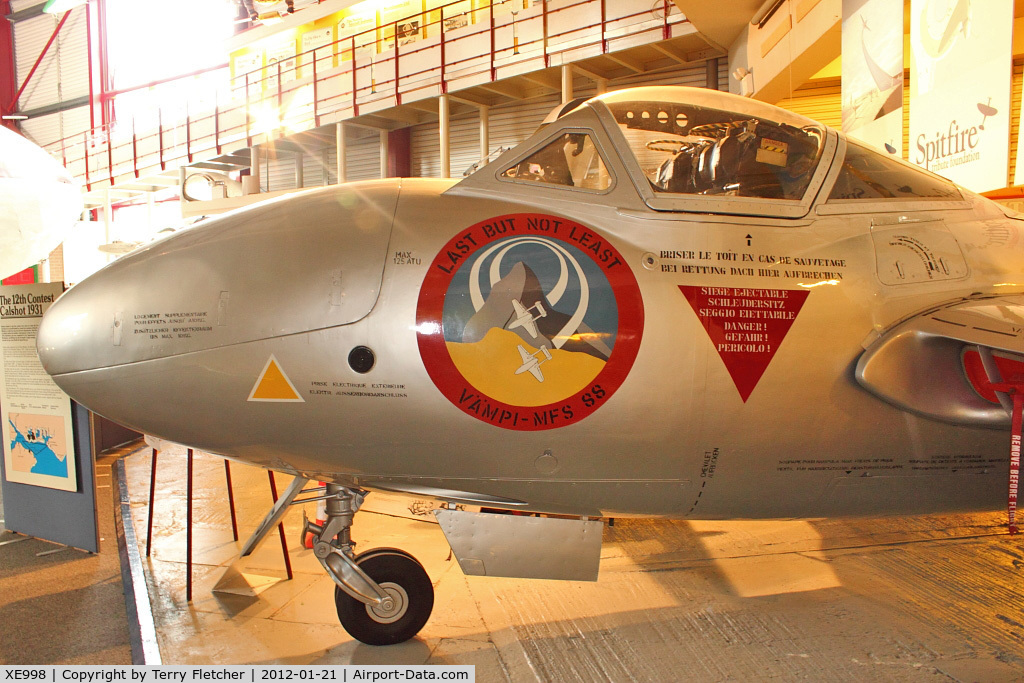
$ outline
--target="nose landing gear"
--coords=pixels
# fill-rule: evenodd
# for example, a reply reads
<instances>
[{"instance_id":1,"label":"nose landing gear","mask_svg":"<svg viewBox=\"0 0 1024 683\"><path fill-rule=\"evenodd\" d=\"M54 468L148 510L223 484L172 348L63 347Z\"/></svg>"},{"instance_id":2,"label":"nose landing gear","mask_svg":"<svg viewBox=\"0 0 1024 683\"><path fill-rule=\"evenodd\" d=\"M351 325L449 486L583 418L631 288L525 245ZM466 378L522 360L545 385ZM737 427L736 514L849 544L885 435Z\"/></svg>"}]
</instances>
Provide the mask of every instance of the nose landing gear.
<instances>
[{"instance_id":1,"label":"nose landing gear","mask_svg":"<svg viewBox=\"0 0 1024 683\"><path fill-rule=\"evenodd\" d=\"M339 620L348 633L362 642L373 645L386 645L399 643L414 637L426 623L433 608L433 586L422 565L409 554L393 548L374 549L356 556L350 535L352 519L366 496L366 491L349 489L335 484L326 484L326 522L321 526L307 520L303 535L313 533L313 552L336 584L335 601Z\"/></svg>"}]
</instances>

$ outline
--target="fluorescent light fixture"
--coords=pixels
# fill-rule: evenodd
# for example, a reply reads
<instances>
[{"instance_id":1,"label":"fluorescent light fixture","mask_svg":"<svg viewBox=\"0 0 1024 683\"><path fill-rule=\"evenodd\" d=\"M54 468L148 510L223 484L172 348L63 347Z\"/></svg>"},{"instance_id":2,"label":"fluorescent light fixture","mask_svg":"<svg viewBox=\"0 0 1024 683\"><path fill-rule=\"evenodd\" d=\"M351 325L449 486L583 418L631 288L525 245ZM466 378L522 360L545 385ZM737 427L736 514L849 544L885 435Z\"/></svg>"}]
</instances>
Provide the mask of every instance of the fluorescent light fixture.
<instances>
[{"instance_id":1,"label":"fluorescent light fixture","mask_svg":"<svg viewBox=\"0 0 1024 683\"><path fill-rule=\"evenodd\" d=\"M264 13L257 16L259 22L264 25L271 25L282 22L283 18L280 12L274 11Z\"/></svg>"},{"instance_id":2,"label":"fluorescent light fixture","mask_svg":"<svg viewBox=\"0 0 1024 683\"><path fill-rule=\"evenodd\" d=\"M8 115L3 115L1 118L4 120L11 120L15 121L26 120L29 118L27 115L21 114L12 114Z\"/></svg>"},{"instance_id":3,"label":"fluorescent light fixture","mask_svg":"<svg viewBox=\"0 0 1024 683\"><path fill-rule=\"evenodd\" d=\"M60 14L70 10L80 5L86 4L89 0L47 0L42 11L45 13Z\"/></svg>"}]
</instances>

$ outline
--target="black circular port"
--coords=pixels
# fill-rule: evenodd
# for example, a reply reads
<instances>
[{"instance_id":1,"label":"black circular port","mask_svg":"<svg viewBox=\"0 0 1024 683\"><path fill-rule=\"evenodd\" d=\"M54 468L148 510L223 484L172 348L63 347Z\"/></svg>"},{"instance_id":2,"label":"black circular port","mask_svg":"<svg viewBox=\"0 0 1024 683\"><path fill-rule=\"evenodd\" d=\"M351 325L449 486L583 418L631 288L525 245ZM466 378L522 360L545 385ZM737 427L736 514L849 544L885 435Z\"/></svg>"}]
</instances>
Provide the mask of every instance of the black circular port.
<instances>
[{"instance_id":1,"label":"black circular port","mask_svg":"<svg viewBox=\"0 0 1024 683\"><path fill-rule=\"evenodd\" d=\"M360 374L364 374L370 371L373 367L375 363L375 356L372 350L365 346L358 346L353 348L348 357L348 361L352 369Z\"/></svg>"}]
</instances>

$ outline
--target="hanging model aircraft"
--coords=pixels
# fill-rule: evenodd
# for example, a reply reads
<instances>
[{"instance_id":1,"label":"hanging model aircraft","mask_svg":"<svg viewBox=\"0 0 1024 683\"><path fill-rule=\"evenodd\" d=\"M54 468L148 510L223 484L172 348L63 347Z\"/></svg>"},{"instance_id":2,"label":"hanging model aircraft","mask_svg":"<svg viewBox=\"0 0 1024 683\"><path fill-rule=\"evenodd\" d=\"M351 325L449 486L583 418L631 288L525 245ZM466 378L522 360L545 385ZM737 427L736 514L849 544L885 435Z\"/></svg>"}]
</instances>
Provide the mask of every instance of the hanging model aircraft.
<instances>
[{"instance_id":1,"label":"hanging model aircraft","mask_svg":"<svg viewBox=\"0 0 1024 683\"><path fill-rule=\"evenodd\" d=\"M141 431L299 477L263 526L270 529L307 479L326 481L327 524L311 524L317 557L334 580L340 622L359 640L380 645L409 639L422 628L433 606L432 582L416 560L396 548L355 553L348 531L366 493L378 490L433 496L450 504L436 515L466 574L595 580L600 552L601 516L753 518L897 514L992 509L1006 495L1012 386L1024 376L1024 223L996 204L802 117L752 100L698 88L648 87L606 93L550 118L532 137L463 180L388 179L303 191L209 221L126 255L68 291L44 315L37 343L43 365L61 388L90 409ZM524 366L523 350L545 349L543 380ZM455 505L556 514L562 518L469 512Z\"/></svg>"},{"instance_id":2,"label":"hanging model aircraft","mask_svg":"<svg viewBox=\"0 0 1024 683\"><path fill-rule=\"evenodd\" d=\"M7 277L33 265L46 258L59 245L82 211L83 203L80 190L64 167L43 150L20 135L0 125L0 230L0 277Z\"/></svg>"},{"instance_id":3,"label":"hanging model aircraft","mask_svg":"<svg viewBox=\"0 0 1024 683\"><path fill-rule=\"evenodd\" d=\"M843 107L843 129L847 131L860 128L903 107L903 81L902 48L894 53L899 59L898 63L889 65L889 72L878 63L877 56L886 52L886 41L877 39L869 41L868 36L872 30L862 15L860 27L860 55L874 86L859 93L848 106ZM885 149L891 154L896 154L896 147L886 142ZM901 33L899 37L890 36L889 38L902 41Z\"/></svg>"}]
</instances>

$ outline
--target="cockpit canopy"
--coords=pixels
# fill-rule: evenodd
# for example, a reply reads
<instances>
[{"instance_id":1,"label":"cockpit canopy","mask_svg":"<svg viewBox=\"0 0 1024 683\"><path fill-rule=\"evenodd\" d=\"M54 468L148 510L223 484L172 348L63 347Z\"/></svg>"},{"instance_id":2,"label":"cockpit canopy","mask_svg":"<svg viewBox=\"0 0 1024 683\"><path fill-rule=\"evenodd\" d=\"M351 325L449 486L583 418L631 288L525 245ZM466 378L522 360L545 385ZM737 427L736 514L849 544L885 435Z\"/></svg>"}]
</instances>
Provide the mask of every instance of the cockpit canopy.
<instances>
[{"instance_id":1,"label":"cockpit canopy","mask_svg":"<svg viewBox=\"0 0 1024 683\"><path fill-rule=\"evenodd\" d=\"M714 195L800 200L805 193L823 149L824 129L814 124L796 125L688 103L648 101L625 101L606 103L636 160L655 193Z\"/></svg>"},{"instance_id":2,"label":"cockpit canopy","mask_svg":"<svg viewBox=\"0 0 1024 683\"><path fill-rule=\"evenodd\" d=\"M646 206L657 211L675 211L791 218L806 216L815 201L826 201L834 211L845 212L844 204L865 202L946 201L962 199L955 186L941 177L851 142L841 148L839 136L823 125L774 106L712 90L666 86L625 89L601 95L582 103L563 105L532 139L503 159L496 176L499 181L563 187L590 193L612 192L618 181L630 179ZM846 149L830 192L818 196L840 149Z\"/></svg>"}]
</instances>

